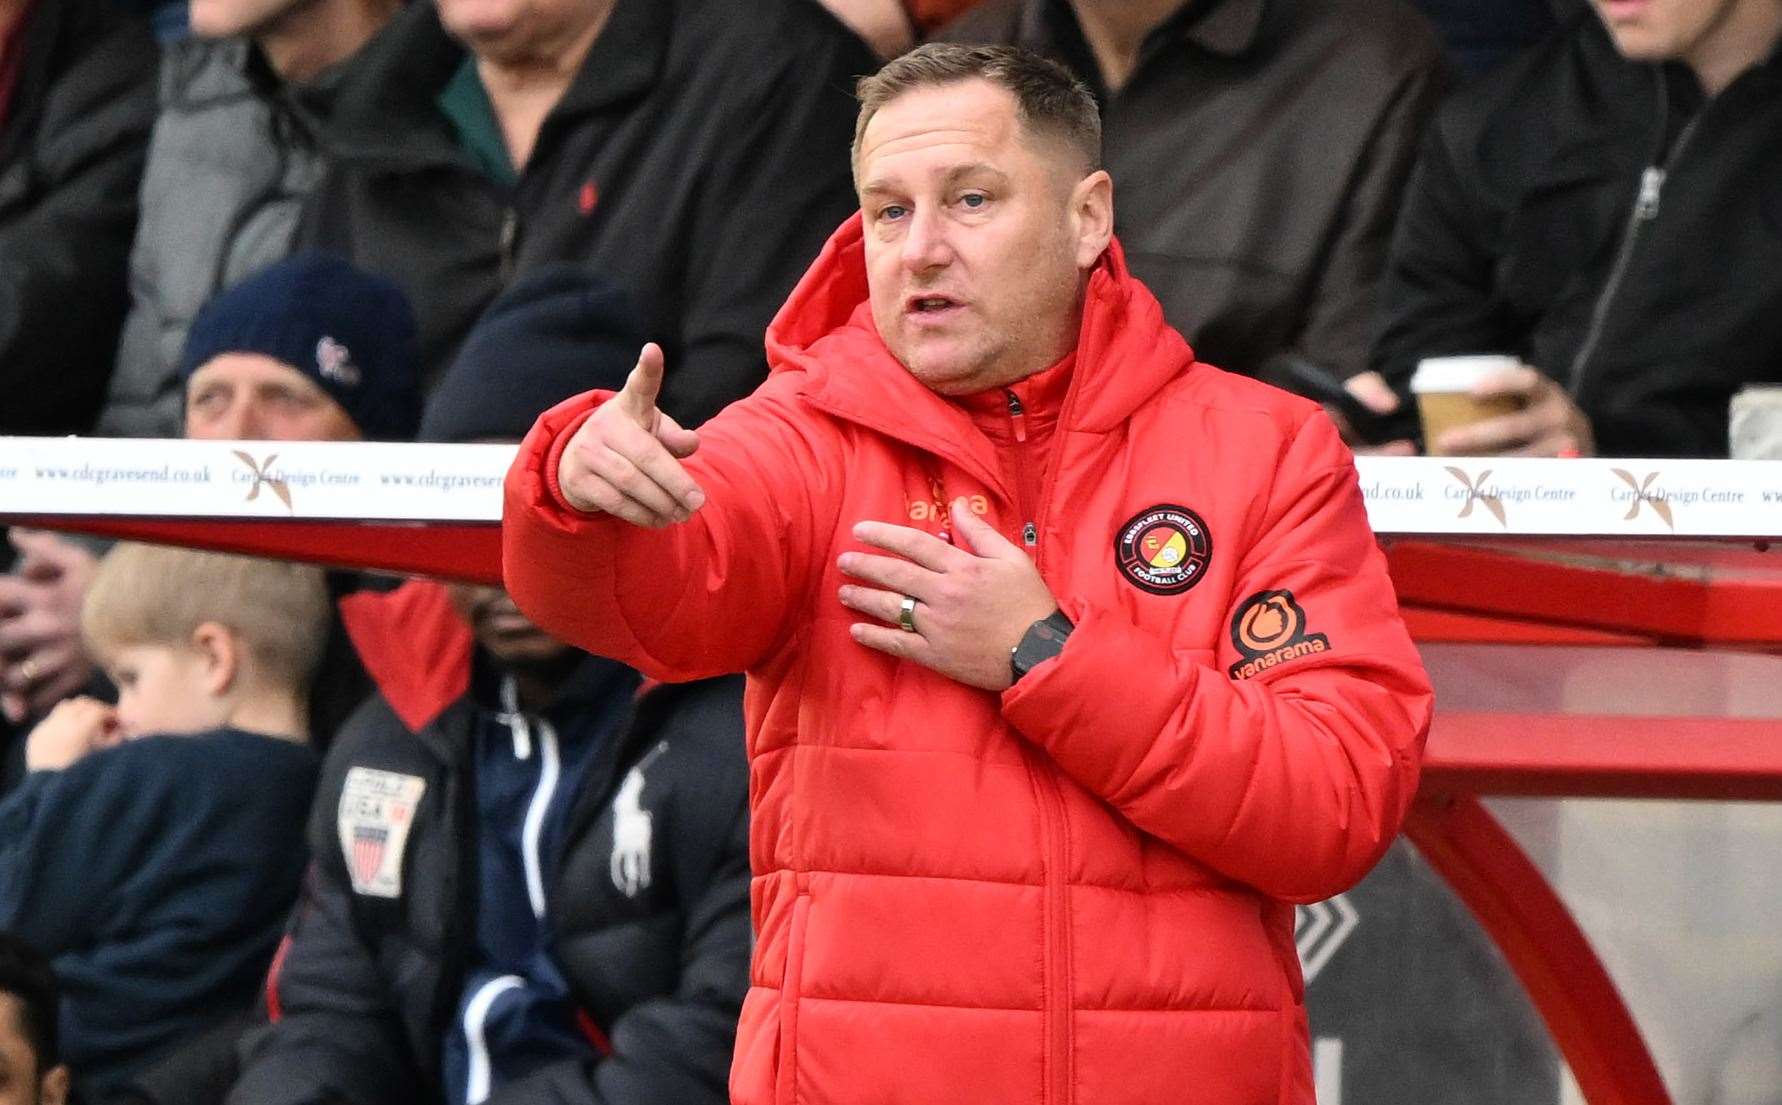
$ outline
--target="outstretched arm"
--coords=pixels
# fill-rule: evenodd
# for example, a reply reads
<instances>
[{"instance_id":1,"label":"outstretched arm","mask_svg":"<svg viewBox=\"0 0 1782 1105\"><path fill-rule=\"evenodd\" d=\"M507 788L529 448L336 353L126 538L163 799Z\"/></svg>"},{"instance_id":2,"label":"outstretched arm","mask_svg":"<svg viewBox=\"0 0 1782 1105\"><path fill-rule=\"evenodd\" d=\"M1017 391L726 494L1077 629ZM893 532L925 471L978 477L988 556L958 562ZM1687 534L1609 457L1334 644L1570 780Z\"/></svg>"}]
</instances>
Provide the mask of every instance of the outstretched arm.
<instances>
[{"instance_id":1,"label":"outstretched arm","mask_svg":"<svg viewBox=\"0 0 1782 1105\"><path fill-rule=\"evenodd\" d=\"M796 373L780 373L749 399L733 405L695 434L678 426L654 405L664 372L659 348L650 344L620 393L592 392L547 411L527 437L508 476L503 529L505 580L516 602L542 629L592 652L628 662L653 677L676 681L745 670L764 660L785 637L794 609L809 598L809 582L820 569L811 552L833 525L834 502L826 482L841 470L832 436L815 432L798 396Z\"/></svg>"}]
</instances>

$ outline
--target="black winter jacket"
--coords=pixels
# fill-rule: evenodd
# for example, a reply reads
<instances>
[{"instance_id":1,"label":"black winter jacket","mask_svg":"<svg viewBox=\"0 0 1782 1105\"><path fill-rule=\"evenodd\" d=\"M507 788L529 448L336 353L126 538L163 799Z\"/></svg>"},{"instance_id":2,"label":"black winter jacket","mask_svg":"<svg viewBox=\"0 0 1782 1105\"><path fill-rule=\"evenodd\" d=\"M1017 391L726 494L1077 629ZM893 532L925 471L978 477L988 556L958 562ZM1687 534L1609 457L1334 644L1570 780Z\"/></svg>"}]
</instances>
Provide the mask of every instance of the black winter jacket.
<instances>
[{"instance_id":1,"label":"black winter jacket","mask_svg":"<svg viewBox=\"0 0 1782 1105\"><path fill-rule=\"evenodd\" d=\"M1595 13L1587 8L1538 49L1472 86L1441 109L1426 142L1398 227L1381 302L1385 307L1372 363L1403 391L1420 357L1465 353L1517 354L1567 387L1592 422L1603 455L1725 456L1729 398L1745 383L1782 381L1782 55L1782 48L1705 103L1692 74L1680 65L1637 64L1620 57Z\"/></svg>"},{"instance_id":2,"label":"black winter jacket","mask_svg":"<svg viewBox=\"0 0 1782 1105\"><path fill-rule=\"evenodd\" d=\"M244 1071L229 1098L231 1105L396 1105L439 1101L441 1046L461 991L474 928L477 879L471 737L481 707L468 692L468 634L433 648L410 606L400 617L410 636L411 658L366 657L381 692L360 708L338 737L326 761L311 824L312 866L291 930L267 983L267 1006L273 1023L246 1041ZM559 863L546 879L555 960L610 1055L594 1063L560 1062L496 1090L488 1102L722 1105L750 952L745 761L740 678L653 689L640 698L620 740L606 742L582 784ZM397 897L355 892L349 864L364 862L342 838L343 801L351 772L412 780L412 822L393 859ZM653 823L653 880L632 898L617 886L613 869L615 800L631 766L666 741L649 768L641 800ZM405 603L433 584L411 584L388 599Z\"/></svg>"},{"instance_id":3,"label":"black winter jacket","mask_svg":"<svg viewBox=\"0 0 1782 1105\"><path fill-rule=\"evenodd\" d=\"M39 0L27 15L22 65L0 140L0 434L63 434L88 430L103 396L127 302L127 259L137 216L138 188L156 108L155 81L158 53L146 23L120 14L109 0Z\"/></svg>"},{"instance_id":4,"label":"black winter jacket","mask_svg":"<svg viewBox=\"0 0 1782 1105\"><path fill-rule=\"evenodd\" d=\"M399 282L416 306L425 371L436 379L479 314L512 275L547 262L583 262L628 293L650 338L662 343L669 363L662 408L686 425L696 424L753 390L766 374L763 335L767 324L829 234L855 208L848 158L856 107L851 95L853 77L877 69L871 54L819 5L805 0L619 0L574 81L542 126L534 151L512 189L491 179L462 148L436 100L467 54L447 35L430 0L417 0L369 49L363 67L341 90L328 136L332 160L299 237Z\"/></svg>"}]
</instances>

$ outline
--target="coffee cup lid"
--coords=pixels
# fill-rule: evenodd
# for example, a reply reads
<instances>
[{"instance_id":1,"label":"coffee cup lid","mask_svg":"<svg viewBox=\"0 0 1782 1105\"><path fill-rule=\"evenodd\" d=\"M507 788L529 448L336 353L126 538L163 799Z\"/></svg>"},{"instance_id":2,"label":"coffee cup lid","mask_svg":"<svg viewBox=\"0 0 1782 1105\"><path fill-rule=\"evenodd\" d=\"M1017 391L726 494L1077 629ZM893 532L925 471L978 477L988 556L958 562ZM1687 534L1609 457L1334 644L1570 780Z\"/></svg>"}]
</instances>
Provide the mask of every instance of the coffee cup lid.
<instances>
[{"instance_id":1,"label":"coffee cup lid","mask_svg":"<svg viewBox=\"0 0 1782 1105\"><path fill-rule=\"evenodd\" d=\"M1421 359L1410 382L1410 391L1416 393L1469 392L1486 378L1516 366L1519 362L1515 356L1499 354L1472 354Z\"/></svg>"}]
</instances>

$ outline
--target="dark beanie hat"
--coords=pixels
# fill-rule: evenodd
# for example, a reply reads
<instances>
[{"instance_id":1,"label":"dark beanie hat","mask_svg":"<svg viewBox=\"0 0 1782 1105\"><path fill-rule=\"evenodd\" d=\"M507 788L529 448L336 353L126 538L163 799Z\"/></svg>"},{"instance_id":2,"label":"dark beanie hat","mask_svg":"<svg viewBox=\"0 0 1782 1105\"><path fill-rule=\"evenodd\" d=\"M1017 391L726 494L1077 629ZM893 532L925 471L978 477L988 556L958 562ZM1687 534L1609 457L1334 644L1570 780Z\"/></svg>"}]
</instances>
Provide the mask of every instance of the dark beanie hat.
<instances>
[{"instance_id":1,"label":"dark beanie hat","mask_svg":"<svg viewBox=\"0 0 1782 1105\"><path fill-rule=\"evenodd\" d=\"M442 442L521 439L540 415L561 401L591 389L620 389L635 364L644 340L627 296L585 267L553 263L528 271L498 296L472 328L455 359L429 397L421 420L420 440Z\"/></svg>"},{"instance_id":2,"label":"dark beanie hat","mask_svg":"<svg viewBox=\"0 0 1782 1105\"><path fill-rule=\"evenodd\" d=\"M198 314L188 334L180 369L182 381L219 354L256 353L271 357L309 376L345 410L367 440L412 440L420 417L419 366L414 315L407 298L396 285L326 253L306 252L289 257L212 298Z\"/></svg>"}]
</instances>

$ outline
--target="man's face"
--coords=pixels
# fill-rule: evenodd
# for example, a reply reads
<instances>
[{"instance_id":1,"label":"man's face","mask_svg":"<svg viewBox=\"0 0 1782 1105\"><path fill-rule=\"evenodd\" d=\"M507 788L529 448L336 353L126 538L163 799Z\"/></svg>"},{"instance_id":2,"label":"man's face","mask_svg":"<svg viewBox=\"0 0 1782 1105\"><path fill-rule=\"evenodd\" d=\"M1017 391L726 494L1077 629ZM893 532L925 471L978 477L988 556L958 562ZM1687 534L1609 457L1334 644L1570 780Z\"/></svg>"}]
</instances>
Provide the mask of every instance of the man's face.
<instances>
[{"instance_id":1,"label":"man's face","mask_svg":"<svg viewBox=\"0 0 1782 1105\"><path fill-rule=\"evenodd\" d=\"M264 31L288 13L304 4L308 0L190 0L188 14L190 29L197 37L209 39L255 34Z\"/></svg>"},{"instance_id":2,"label":"man's face","mask_svg":"<svg viewBox=\"0 0 1782 1105\"><path fill-rule=\"evenodd\" d=\"M0 993L0 1105L64 1105L69 1079L67 1067L58 1066L46 1072L39 1072L37 1055L23 1030L22 1008L19 999L10 993Z\"/></svg>"},{"instance_id":3,"label":"man's face","mask_svg":"<svg viewBox=\"0 0 1782 1105\"><path fill-rule=\"evenodd\" d=\"M184 435L192 439L233 440L354 441L363 436L345 410L306 374L267 355L252 353L221 354L198 368L187 383Z\"/></svg>"},{"instance_id":4,"label":"man's face","mask_svg":"<svg viewBox=\"0 0 1782 1105\"><path fill-rule=\"evenodd\" d=\"M1083 277L1107 243L1091 210L1086 224L1083 197L1107 182L1104 172L1083 176L1061 144L1025 132L1012 94L986 81L973 79L910 91L886 104L871 118L862 137L856 172L865 230L865 255L873 317L886 346L917 379L941 394L966 394L1014 382L1046 367L1074 347L1080 318Z\"/></svg>"},{"instance_id":5,"label":"man's face","mask_svg":"<svg viewBox=\"0 0 1782 1105\"><path fill-rule=\"evenodd\" d=\"M584 46L588 32L603 23L616 0L438 0L437 7L443 27L478 56L506 64L550 62L564 58L573 47Z\"/></svg>"},{"instance_id":6,"label":"man's face","mask_svg":"<svg viewBox=\"0 0 1782 1105\"><path fill-rule=\"evenodd\" d=\"M1591 0L1609 31L1619 52L1631 61L1684 60L1724 19L1741 0Z\"/></svg>"},{"instance_id":7,"label":"man's face","mask_svg":"<svg viewBox=\"0 0 1782 1105\"><path fill-rule=\"evenodd\" d=\"M505 591L498 587L456 583L446 586L452 606L470 627L479 645L505 668L534 668L553 665L570 654L570 647L544 633L526 618Z\"/></svg>"}]
</instances>

